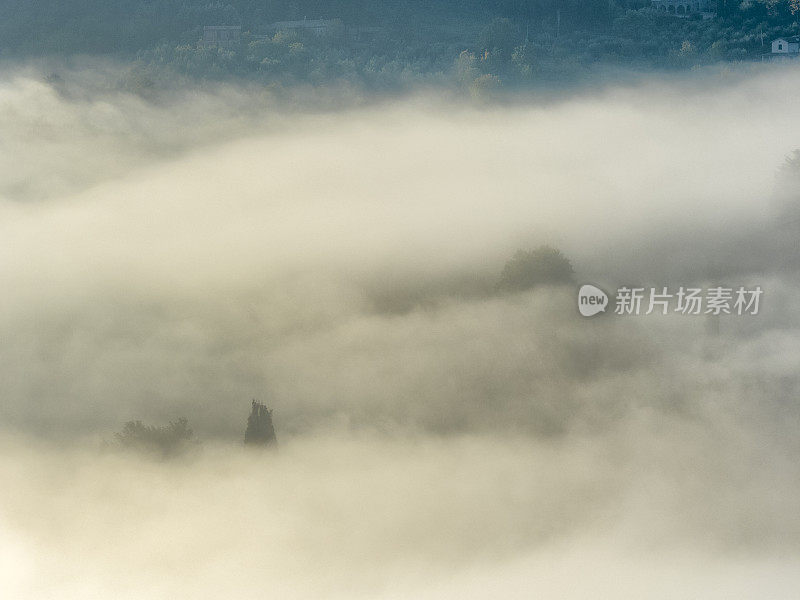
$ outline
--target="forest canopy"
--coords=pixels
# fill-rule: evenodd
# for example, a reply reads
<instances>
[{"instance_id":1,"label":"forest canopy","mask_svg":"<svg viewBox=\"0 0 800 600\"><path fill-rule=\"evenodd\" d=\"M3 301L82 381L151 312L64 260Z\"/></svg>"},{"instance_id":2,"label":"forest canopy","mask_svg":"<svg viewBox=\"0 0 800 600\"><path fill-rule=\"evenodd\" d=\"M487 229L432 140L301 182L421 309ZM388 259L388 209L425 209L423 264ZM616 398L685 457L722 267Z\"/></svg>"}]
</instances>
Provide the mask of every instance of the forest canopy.
<instances>
[{"instance_id":1,"label":"forest canopy","mask_svg":"<svg viewBox=\"0 0 800 600\"><path fill-rule=\"evenodd\" d=\"M0 4L0 57L109 56L123 59L131 66L121 85L138 93L182 79L244 79L283 86L332 84L374 91L395 91L415 85L432 83L459 88L478 98L502 88L528 87L581 78L598 65L612 65L635 69L685 69L718 62L759 61L774 37L798 35L799 0L721 0L711 5L717 12L680 18L657 11L645 0L454 0L390 2L327 0L270 1L238 0L211 3L199 0L75 0L71 2L12 0ZM204 26L241 26L241 38L236 43L219 47L201 44ZM312 33L300 27L288 28L277 23L319 18L333 25Z\"/></svg>"}]
</instances>

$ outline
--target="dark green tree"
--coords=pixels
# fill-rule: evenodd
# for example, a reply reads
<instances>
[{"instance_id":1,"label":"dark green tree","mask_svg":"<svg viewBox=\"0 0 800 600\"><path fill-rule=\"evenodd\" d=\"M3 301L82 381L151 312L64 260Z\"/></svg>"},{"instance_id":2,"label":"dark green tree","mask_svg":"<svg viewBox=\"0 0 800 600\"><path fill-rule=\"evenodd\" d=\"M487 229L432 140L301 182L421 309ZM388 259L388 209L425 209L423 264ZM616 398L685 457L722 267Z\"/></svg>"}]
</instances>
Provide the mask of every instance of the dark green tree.
<instances>
[{"instance_id":1,"label":"dark green tree","mask_svg":"<svg viewBox=\"0 0 800 600\"><path fill-rule=\"evenodd\" d=\"M176 421L171 422L166 426L148 426L138 420L126 422L120 432L115 434L115 438L119 447L152 453L166 458L181 454L199 444L189 426L187 418L180 418Z\"/></svg>"},{"instance_id":2,"label":"dark green tree","mask_svg":"<svg viewBox=\"0 0 800 600\"><path fill-rule=\"evenodd\" d=\"M277 444L272 418L272 411L263 404L253 400L252 405L251 412L248 418L244 441L246 445L263 446L271 446Z\"/></svg>"},{"instance_id":3,"label":"dark green tree","mask_svg":"<svg viewBox=\"0 0 800 600\"><path fill-rule=\"evenodd\" d=\"M547 245L543 245L533 250L519 250L505 265L501 274L499 285L500 289L511 291L519 291L529 289L539 285L552 284L562 284L572 282L574 273L571 263L559 250Z\"/></svg>"}]
</instances>

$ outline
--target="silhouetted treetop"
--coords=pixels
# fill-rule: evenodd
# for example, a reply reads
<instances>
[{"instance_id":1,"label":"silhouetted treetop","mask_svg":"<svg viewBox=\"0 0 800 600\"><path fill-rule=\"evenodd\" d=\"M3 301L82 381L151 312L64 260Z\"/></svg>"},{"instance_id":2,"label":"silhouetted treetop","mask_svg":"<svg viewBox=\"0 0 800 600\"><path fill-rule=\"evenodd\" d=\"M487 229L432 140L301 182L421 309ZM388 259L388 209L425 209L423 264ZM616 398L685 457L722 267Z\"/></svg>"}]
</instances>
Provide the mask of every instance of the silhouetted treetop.
<instances>
[{"instance_id":1,"label":"silhouetted treetop","mask_svg":"<svg viewBox=\"0 0 800 600\"><path fill-rule=\"evenodd\" d=\"M146 425L138 420L126 422L120 432L115 434L115 439L118 445L122 448L138 450L153 453L166 458L180 454L193 447L197 446L198 442L185 417L164 426L154 426Z\"/></svg>"},{"instance_id":2,"label":"silhouetted treetop","mask_svg":"<svg viewBox=\"0 0 800 600\"><path fill-rule=\"evenodd\" d=\"M541 284L559 284L572 282L574 272L571 263L559 250L547 245L543 245L533 250L519 250L505 265L501 274L499 284L500 289L511 291L519 291L529 289Z\"/></svg>"},{"instance_id":3,"label":"silhouetted treetop","mask_svg":"<svg viewBox=\"0 0 800 600\"><path fill-rule=\"evenodd\" d=\"M263 404L252 400L251 412L248 418L244 441L246 445L267 446L275 445L277 443L272 418L272 411Z\"/></svg>"}]
</instances>

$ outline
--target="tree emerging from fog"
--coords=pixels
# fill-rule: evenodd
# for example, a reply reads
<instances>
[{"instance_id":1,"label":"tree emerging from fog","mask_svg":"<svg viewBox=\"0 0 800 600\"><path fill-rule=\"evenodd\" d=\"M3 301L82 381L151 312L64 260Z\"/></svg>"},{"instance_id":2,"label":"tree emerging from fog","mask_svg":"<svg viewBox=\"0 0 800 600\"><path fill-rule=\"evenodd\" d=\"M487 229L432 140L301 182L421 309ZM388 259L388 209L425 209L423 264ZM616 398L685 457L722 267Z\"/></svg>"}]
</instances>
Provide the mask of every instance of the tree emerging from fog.
<instances>
[{"instance_id":1,"label":"tree emerging from fog","mask_svg":"<svg viewBox=\"0 0 800 600\"><path fill-rule=\"evenodd\" d=\"M252 446L271 446L276 444L276 438L272 418L272 411L263 404L253 400L252 405L251 412L248 418L246 432L245 430L244 444Z\"/></svg>"},{"instance_id":2,"label":"tree emerging from fog","mask_svg":"<svg viewBox=\"0 0 800 600\"><path fill-rule=\"evenodd\" d=\"M783 180L795 183L800 182L800 149L794 149L785 159L779 170L779 175Z\"/></svg>"},{"instance_id":3,"label":"tree emerging from fog","mask_svg":"<svg viewBox=\"0 0 800 600\"><path fill-rule=\"evenodd\" d=\"M508 291L521 291L541 285L564 284L572 282L574 272L571 263L559 250L549 246L544 245L532 250L519 250L505 265L500 277L499 288Z\"/></svg>"},{"instance_id":4,"label":"tree emerging from fog","mask_svg":"<svg viewBox=\"0 0 800 600\"><path fill-rule=\"evenodd\" d=\"M172 457L183 453L199 444L186 418L180 418L166 426L154 426L146 425L138 420L126 422L121 432L115 434L115 439L119 447L151 453L164 457Z\"/></svg>"}]
</instances>

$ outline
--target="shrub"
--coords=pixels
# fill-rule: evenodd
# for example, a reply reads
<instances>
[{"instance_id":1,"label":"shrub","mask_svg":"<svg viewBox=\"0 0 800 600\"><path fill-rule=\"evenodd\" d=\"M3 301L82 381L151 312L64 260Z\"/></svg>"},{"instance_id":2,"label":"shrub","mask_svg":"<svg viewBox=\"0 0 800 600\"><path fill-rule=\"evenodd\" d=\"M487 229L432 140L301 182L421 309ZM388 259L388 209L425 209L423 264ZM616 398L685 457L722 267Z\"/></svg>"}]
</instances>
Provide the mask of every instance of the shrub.
<instances>
[{"instance_id":1,"label":"shrub","mask_svg":"<svg viewBox=\"0 0 800 600\"><path fill-rule=\"evenodd\" d=\"M120 448L136 450L155 454L165 458L177 455L197 446L198 442L189 426L186 418L181 418L164 426L153 426L145 425L139 420L126 422L121 432L115 434L116 442Z\"/></svg>"}]
</instances>

